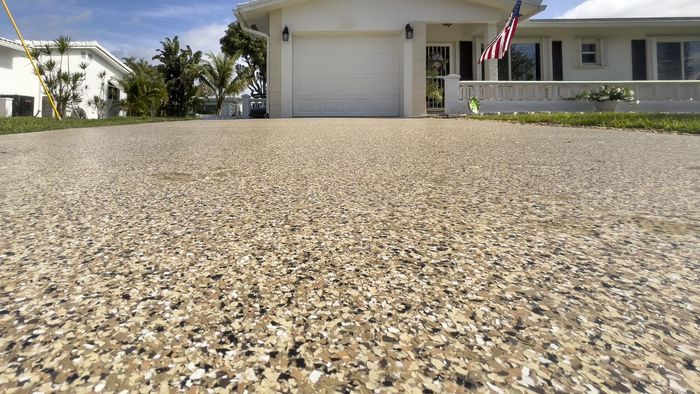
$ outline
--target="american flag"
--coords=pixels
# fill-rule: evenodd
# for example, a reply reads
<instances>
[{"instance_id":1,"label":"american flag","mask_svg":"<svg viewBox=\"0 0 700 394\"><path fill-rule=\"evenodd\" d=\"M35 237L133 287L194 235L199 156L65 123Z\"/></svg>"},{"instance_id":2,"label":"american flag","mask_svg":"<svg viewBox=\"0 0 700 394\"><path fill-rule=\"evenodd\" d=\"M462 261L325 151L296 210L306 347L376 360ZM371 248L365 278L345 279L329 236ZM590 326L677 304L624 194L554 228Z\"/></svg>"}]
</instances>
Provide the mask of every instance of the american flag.
<instances>
[{"instance_id":1,"label":"american flag","mask_svg":"<svg viewBox=\"0 0 700 394\"><path fill-rule=\"evenodd\" d=\"M511 15L502 31L489 45L484 51L480 58L479 63L480 64L487 60L494 59L502 59L510 48L512 40L515 35L517 28L520 15L521 16L520 12L522 0L517 0L517 1Z\"/></svg>"}]
</instances>

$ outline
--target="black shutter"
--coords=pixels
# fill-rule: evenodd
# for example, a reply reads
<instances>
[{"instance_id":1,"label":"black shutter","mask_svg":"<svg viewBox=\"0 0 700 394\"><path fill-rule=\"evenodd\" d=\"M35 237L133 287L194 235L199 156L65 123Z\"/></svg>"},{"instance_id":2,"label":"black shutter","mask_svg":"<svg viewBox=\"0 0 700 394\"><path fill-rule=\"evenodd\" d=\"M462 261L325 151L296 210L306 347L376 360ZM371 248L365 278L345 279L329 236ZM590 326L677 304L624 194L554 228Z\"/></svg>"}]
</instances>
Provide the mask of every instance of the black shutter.
<instances>
[{"instance_id":1,"label":"black shutter","mask_svg":"<svg viewBox=\"0 0 700 394\"><path fill-rule=\"evenodd\" d=\"M510 81L510 57L508 52L503 58L498 60L498 81Z\"/></svg>"},{"instance_id":2,"label":"black shutter","mask_svg":"<svg viewBox=\"0 0 700 394\"><path fill-rule=\"evenodd\" d=\"M541 51L540 44L536 44L535 46L535 50L536 74L535 80L537 81L541 81L542 79L541 66Z\"/></svg>"},{"instance_id":3,"label":"black shutter","mask_svg":"<svg viewBox=\"0 0 700 394\"><path fill-rule=\"evenodd\" d=\"M473 43L470 41L460 41L460 73L462 81L474 81L473 52Z\"/></svg>"},{"instance_id":4,"label":"black shutter","mask_svg":"<svg viewBox=\"0 0 700 394\"><path fill-rule=\"evenodd\" d=\"M647 80L647 61L646 44L646 40L632 40L631 44L632 46L632 64L633 80Z\"/></svg>"},{"instance_id":5,"label":"black shutter","mask_svg":"<svg viewBox=\"0 0 700 394\"><path fill-rule=\"evenodd\" d=\"M554 81L564 81L563 68L563 48L562 41L552 41L552 56L553 78Z\"/></svg>"},{"instance_id":6,"label":"black shutter","mask_svg":"<svg viewBox=\"0 0 700 394\"><path fill-rule=\"evenodd\" d=\"M485 63L487 62L482 62L481 65L481 75L482 81L484 81L486 80L485 71ZM482 43L481 48L481 50L478 55L480 60L480 56L482 56L485 49L485 47Z\"/></svg>"}]
</instances>

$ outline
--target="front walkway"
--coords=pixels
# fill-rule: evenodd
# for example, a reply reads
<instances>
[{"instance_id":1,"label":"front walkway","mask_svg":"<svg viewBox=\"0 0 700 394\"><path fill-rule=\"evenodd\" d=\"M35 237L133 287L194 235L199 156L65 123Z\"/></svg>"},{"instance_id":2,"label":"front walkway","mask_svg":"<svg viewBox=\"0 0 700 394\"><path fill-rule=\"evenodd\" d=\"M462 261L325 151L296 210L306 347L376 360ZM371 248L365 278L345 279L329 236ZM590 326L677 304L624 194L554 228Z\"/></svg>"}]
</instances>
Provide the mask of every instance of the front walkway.
<instances>
[{"instance_id":1,"label":"front walkway","mask_svg":"<svg viewBox=\"0 0 700 394\"><path fill-rule=\"evenodd\" d=\"M365 120L289 120L173 123L0 136L0 392L21 386L23 392L78 387L97 390L207 388L318 391L326 389L413 391L452 391L520 386L545 391L583 391L700 389L698 234L700 230L700 140L696 137L532 126L458 120Z\"/></svg>"}]
</instances>

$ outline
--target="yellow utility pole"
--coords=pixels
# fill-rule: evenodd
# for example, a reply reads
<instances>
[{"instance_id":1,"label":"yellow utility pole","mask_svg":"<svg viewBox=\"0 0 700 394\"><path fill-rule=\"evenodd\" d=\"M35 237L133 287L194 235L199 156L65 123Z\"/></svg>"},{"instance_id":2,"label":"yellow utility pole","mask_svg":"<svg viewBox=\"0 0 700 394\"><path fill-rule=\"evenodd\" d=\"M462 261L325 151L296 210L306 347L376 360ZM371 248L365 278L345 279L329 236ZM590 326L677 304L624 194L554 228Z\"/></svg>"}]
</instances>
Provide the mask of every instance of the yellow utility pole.
<instances>
[{"instance_id":1,"label":"yellow utility pole","mask_svg":"<svg viewBox=\"0 0 700 394\"><path fill-rule=\"evenodd\" d=\"M2 3L9 19L14 28L23 47L25 51L27 57L31 63L33 67L37 77L42 85L43 89L49 100L54 112L55 117L59 120L62 120L54 100L40 73L35 61L19 29L5 0L0 0Z\"/></svg>"}]
</instances>

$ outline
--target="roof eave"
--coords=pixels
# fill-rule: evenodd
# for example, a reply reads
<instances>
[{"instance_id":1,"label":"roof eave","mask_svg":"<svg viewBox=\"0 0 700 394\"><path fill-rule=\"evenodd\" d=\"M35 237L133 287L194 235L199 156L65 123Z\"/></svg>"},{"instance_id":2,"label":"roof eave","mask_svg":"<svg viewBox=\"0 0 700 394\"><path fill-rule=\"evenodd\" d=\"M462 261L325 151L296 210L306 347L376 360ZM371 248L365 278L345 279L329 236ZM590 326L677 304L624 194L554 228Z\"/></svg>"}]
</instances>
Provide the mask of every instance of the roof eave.
<instances>
[{"instance_id":1,"label":"roof eave","mask_svg":"<svg viewBox=\"0 0 700 394\"><path fill-rule=\"evenodd\" d=\"M75 41L71 47L71 49L79 49L94 50L100 54L106 60L112 64L116 68L121 69L126 75L133 71L104 47L96 41ZM54 45L52 41L27 41L27 45L31 47L42 47L46 45Z\"/></svg>"},{"instance_id":2,"label":"roof eave","mask_svg":"<svg viewBox=\"0 0 700 394\"><path fill-rule=\"evenodd\" d=\"M623 28L636 25L641 26L697 26L700 22L700 17L661 17L659 18L593 18L571 19L530 19L522 25L525 27L562 28L570 28L575 26L586 27L612 27Z\"/></svg>"},{"instance_id":3,"label":"roof eave","mask_svg":"<svg viewBox=\"0 0 700 394\"><path fill-rule=\"evenodd\" d=\"M237 13L243 14L252 14L258 12L264 12L283 7L287 3L297 3L309 0L254 0L244 3L237 4ZM527 16L533 16L543 11L547 6L542 4L542 0L524 0L523 3L526 7L534 7L537 11ZM512 0L498 0L505 9L512 8Z\"/></svg>"}]
</instances>

